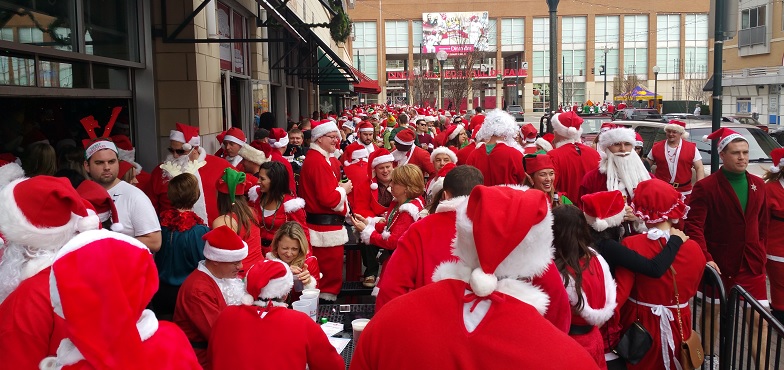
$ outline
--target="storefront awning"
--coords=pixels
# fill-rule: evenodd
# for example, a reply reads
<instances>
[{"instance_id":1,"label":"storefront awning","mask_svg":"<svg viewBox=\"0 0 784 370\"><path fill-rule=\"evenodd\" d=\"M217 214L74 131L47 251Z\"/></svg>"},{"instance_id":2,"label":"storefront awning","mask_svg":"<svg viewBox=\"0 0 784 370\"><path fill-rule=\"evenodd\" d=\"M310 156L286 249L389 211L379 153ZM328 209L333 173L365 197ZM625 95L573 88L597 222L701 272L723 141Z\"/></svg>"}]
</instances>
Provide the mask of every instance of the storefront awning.
<instances>
[{"instance_id":1,"label":"storefront awning","mask_svg":"<svg viewBox=\"0 0 784 370\"><path fill-rule=\"evenodd\" d=\"M351 72L358 78L359 82L354 83L354 91L359 93L372 94L381 94L381 88L377 80L373 80L357 69L350 65Z\"/></svg>"},{"instance_id":2,"label":"storefront awning","mask_svg":"<svg viewBox=\"0 0 784 370\"><path fill-rule=\"evenodd\" d=\"M259 5L263 8L275 19L279 22L281 26L294 36L298 39L296 40L306 42L304 37L290 24L280 12L266 0L256 0Z\"/></svg>"}]
</instances>

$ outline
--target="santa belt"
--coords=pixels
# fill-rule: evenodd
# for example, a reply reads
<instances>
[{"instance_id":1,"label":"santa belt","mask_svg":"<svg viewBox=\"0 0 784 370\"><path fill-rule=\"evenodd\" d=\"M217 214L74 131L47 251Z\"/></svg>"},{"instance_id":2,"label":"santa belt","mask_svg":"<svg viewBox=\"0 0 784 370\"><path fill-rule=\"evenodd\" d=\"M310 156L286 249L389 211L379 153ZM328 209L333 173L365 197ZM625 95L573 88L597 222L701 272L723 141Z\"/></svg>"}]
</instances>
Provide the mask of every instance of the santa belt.
<instances>
[{"instance_id":1,"label":"santa belt","mask_svg":"<svg viewBox=\"0 0 784 370\"><path fill-rule=\"evenodd\" d=\"M306 217L306 223L311 224L317 225L321 225L342 226L345 220L344 216L332 214L308 214Z\"/></svg>"},{"instance_id":2,"label":"santa belt","mask_svg":"<svg viewBox=\"0 0 784 370\"><path fill-rule=\"evenodd\" d=\"M669 369L671 360L670 356L670 352L675 353L674 335L669 322L673 321L674 317L672 313L669 309L679 309L686 308L690 305L686 302L678 305L664 305L654 304L638 301L630 297L628 300L639 305L651 308L651 313L659 318L660 339L662 354L664 361L664 369Z\"/></svg>"},{"instance_id":3,"label":"santa belt","mask_svg":"<svg viewBox=\"0 0 784 370\"><path fill-rule=\"evenodd\" d=\"M568 335L584 335L590 333L595 327L596 326L590 325L577 325L572 324L570 327Z\"/></svg>"},{"instance_id":4,"label":"santa belt","mask_svg":"<svg viewBox=\"0 0 784 370\"><path fill-rule=\"evenodd\" d=\"M679 183L670 183L673 187L677 189L678 188L687 186L691 184L691 181L687 181L689 182Z\"/></svg>"},{"instance_id":5,"label":"santa belt","mask_svg":"<svg viewBox=\"0 0 784 370\"><path fill-rule=\"evenodd\" d=\"M778 221L780 222L784 222L784 217L776 216L772 215L770 216L772 220Z\"/></svg>"}]
</instances>

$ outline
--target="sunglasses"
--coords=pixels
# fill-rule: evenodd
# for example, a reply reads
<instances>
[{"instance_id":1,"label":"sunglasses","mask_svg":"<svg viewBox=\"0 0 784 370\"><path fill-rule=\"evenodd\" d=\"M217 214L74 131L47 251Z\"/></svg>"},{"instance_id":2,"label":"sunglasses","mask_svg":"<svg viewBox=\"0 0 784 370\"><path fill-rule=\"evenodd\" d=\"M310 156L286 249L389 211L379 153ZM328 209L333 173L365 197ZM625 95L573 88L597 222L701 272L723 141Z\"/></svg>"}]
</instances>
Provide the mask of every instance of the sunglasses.
<instances>
[{"instance_id":1,"label":"sunglasses","mask_svg":"<svg viewBox=\"0 0 784 370\"><path fill-rule=\"evenodd\" d=\"M190 152L183 149L174 149L170 147L166 149L172 154L183 155L184 155Z\"/></svg>"}]
</instances>

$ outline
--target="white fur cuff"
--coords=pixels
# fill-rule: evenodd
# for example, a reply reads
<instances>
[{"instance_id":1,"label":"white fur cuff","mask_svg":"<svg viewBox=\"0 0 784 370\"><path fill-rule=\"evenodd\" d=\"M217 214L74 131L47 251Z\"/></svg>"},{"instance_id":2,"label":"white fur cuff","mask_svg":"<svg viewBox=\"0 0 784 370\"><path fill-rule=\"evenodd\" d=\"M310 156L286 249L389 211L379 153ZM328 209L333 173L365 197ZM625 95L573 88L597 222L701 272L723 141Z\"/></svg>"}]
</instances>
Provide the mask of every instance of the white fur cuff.
<instances>
[{"instance_id":1,"label":"white fur cuff","mask_svg":"<svg viewBox=\"0 0 784 370\"><path fill-rule=\"evenodd\" d=\"M334 190L336 190L340 193L341 197L339 202L337 206L332 208L332 210L337 212L341 212L345 209L345 205L347 197L347 194L345 189L339 186Z\"/></svg>"}]
</instances>

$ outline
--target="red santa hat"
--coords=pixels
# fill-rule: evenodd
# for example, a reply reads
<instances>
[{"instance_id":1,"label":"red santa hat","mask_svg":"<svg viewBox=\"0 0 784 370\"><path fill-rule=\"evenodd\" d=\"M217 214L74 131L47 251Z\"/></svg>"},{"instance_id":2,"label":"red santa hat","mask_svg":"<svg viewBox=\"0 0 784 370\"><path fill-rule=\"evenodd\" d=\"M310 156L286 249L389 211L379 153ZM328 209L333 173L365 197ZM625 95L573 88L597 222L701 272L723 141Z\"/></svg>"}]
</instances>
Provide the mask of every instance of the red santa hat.
<instances>
[{"instance_id":1,"label":"red santa hat","mask_svg":"<svg viewBox=\"0 0 784 370\"><path fill-rule=\"evenodd\" d=\"M618 190L606 191L583 195L581 199L586 220L596 231L601 232L611 227L615 227L622 224L625 214L626 203L622 193Z\"/></svg>"},{"instance_id":2,"label":"red santa hat","mask_svg":"<svg viewBox=\"0 0 784 370\"><path fill-rule=\"evenodd\" d=\"M494 136L502 137L504 141L512 140L519 135L519 129L514 118L508 113L499 109L494 109L487 114L476 136L477 140L481 141L485 141Z\"/></svg>"},{"instance_id":3,"label":"red santa hat","mask_svg":"<svg viewBox=\"0 0 784 370\"><path fill-rule=\"evenodd\" d=\"M449 140L453 140L458 137L461 133L465 132L465 126L461 124L455 124L447 128L446 133Z\"/></svg>"},{"instance_id":4,"label":"red santa hat","mask_svg":"<svg viewBox=\"0 0 784 370\"><path fill-rule=\"evenodd\" d=\"M784 166L784 148L778 148L773 150L772 150L770 154L772 159L773 164L770 168L770 172L775 173L779 173ZM2 168L0 168L0 171L2 171Z\"/></svg>"},{"instance_id":5,"label":"red santa hat","mask_svg":"<svg viewBox=\"0 0 784 370\"><path fill-rule=\"evenodd\" d=\"M368 175L371 179L375 177L375 167L384 163L394 163L395 159L385 148L380 148L375 150L369 155L368 160L370 164L368 167ZM372 190L377 190L378 186L374 181L370 186Z\"/></svg>"},{"instance_id":6,"label":"red santa hat","mask_svg":"<svg viewBox=\"0 0 784 370\"><path fill-rule=\"evenodd\" d=\"M635 144L634 142L635 147L643 147L644 145L644 141L641 135L640 134L636 132L635 135Z\"/></svg>"},{"instance_id":7,"label":"red santa hat","mask_svg":"<svg viewBox=\"0 0 784 370\"><path fill-rule=\"evenodd\" d=\"M205 242L203 253L205 258L217 262L236 262L241 261L247 257L248 253L248 246L229 226L222 225L203 235L202 238Z\"/></svg>"},{"instance_id":8,"label":"red santa hat","mask_svg":"<svg viewBox=\"0 0 784 370\"><path fill-rule=\"evenodd\" d=\"M533 176L536 172L545 169L556 169L550 156L546 154L537 154L535 155L528 155L523 158L523 164L525 171L529 176Z\"/></svg>"},{"instance_id":9,"label":"red santa hat","mask_svg":"<svg viewBox=\"0 0 784 370\"><path fill-rule=\"evenodd\" d=\"M183 149L187 151L195 147L200 147L200 142L199 131L198 127L189 126L182 123L176 123L176 129L170 131L169 139L172 141L175 141L183 143Z\"/></svg>"},{"instance_id":10,"label":"red santa hat","mask_svg":"<svg viewBox=\"0 0 784 370\"><path fill-rule=\"evenodd\" d=\"M127 174L130 170L135 168L133 164L123 160L120 160L118 165L119 167L118 173L117 177L121 179Z\"/></svg>"},{"instance_id":11,"label":"red santa hat","mask_svg":"<svg viewBox=\"0 0 784 370\"><path fill-rule=\"evenodd\" d=\"M600 128L600 132L602 133L607 131L616 127L616 125L610 122L603 122Z\"/></svg>"},{"instance_id":12,"label":"red santa hat","mask_svg":"<svg viewBox=\"0 0 784 370\"><path fill-rule=\"evenodd\" d=\"M579 140L582 133L581 127L583 120L576 112L568 111L569 112L560 113L553 115L551 119L551 123L554 131L559 135L575 141Z\"/></svg>"},{"instance_id":13,"label":"red santa hat","mask_svg":"<svg viewBox=\"0 0 784 370\"><path fill-rule=\"evenodd\" d=\"M245 135L243 131L236 127L232 127L226 131L223 137L222 142L229 141L237 144L241 146L245 145L247 140Z\"/></svg>"},{"instance_id":14,"label":"red santa hat","mask_svg":"<svg viewBox=\"0 0 784 370\"><path fill-rule=\"evenodd\" d=\"M538 132L534 125L530 123L526 124L521 127L521 131L522 135L526 142L530 143L534 143L536 140Z\"/></svg>"},{"instance_id":15,"label":"red santa hat","mask_svg":"<svg viewBox=\"0 0 784 370\"><path fill-rule=\"evenodd\" d=\"M480 126L485 122L486 116L482 114L478 114L471 117L468 128L473 131L474 131L478 130Z\"/></svg>"},{"instance_id":16,"label":"red santa hat","mask_svg":"<svg viewBox=\"0 0 784 370\"><path fill-rule=\"evenodd\" d=\"M683 201L682 195L668 183L658 179L651 179L639 183L635 190L635 194L631 206L634 210L634 214L641 220L647 224L653 224L669 220L676 224L679 219L685 218L688 212L689 208Z\"/></svg>"},{"instance_id":17,"label":"red santa hat","mask_svg":"<svg viewBox=\"0 0 784 370\"><path fill-rule=\"evenodd\" d=\"M364 158L366 162L369 155L369 153L366 147L358 142L354 142L346 147L343 153L344 159L345 157L344 166L348 166Z\"/></svg>"},{"instance_id":18,"label":"red santa hat","mask_svg":"<svg viewBox=\"0 0 784 370\"><path fill-rule=\"evenodd\" d=\"M21 161L13 155L9 153L0 154L0 189L12 181L21 178L25 176L24 171L21 166Z\"/></svg>"},{"instance_id":19,"label":"red santa hat","mask_svg":"<svg viewBox=\"0 0 784 370\"><path fill-rule=\"evenodd\" d=\"M453 246L453 253L460 261L455 265L446 264L439 266L434 275L434 280L451 277L466 281L476 297L486 297L498 290L529 303L542 313L547 309L548 296L540 291L532 292L529 284L517 279L539 276L547 270L553 255L552 240L552 217L549 200L544 192L516 186L498 186L488 187L480 185L474 188L467 200L457 206L456 236ZM508 214L519 214L513 219L508 218Z\"/></svg>"},{"instance_id":20,"label":"red santa hat","mask_svg":"<svg viewBox=\"0 0 784 370\"><path fill-rule=\"evenodd\" d=\"M415 144L415 134L412 130L408 129L403 129L398 132L394 139L395 142L401 145L408 146Z\"/></svg>"},{"instance_id":21,"label":"red santa hat","mask_svg":"<svg viewBox=\"0 0 784 370\"><path fill-rule=\"evenodd\" d=\"M457 163L457 159L456 155L452 150L445 146L441 146L439 147L434 149L430 156L431 163L434 163L435 161L436 156L440 154L445 154L450 157L451 163Z\"/></svg>"},{"instance_id":22,"label":"red santa hat","mask_svg":"<svg viewBox=\"0 0 784 370\"><path fill-rule=\"evenodd\" d=\"M437 175L439 178L443 178L452 170L457 166L454 162L451 162L446 164L438 171Z\"/></svg>"},{"instance_id":23,"label":"red santa hat","mask_svg":"<svg viewBox=\"0 0 784 370\"><path fill-rule=\"evenodd\" d=\"M120 134L111 136L111 140L116 146L119 159L128 163L129 163L139 171L142 171L142 166L135 161L135 149L132 144L130 138L125 135ZM122 178L122 175L117 176Z\"/></svg>"},{"instance_id":24,"label":"red santa hat","mask_svg":"<svg viewBox=\"0 0 784 370\"><path fill-rule=\"evenodd\" d=\"M362 132L374 132L374 128L373 124L367 121L363 121L357 128L357 132L361 133Z\"/></svg>"},{"instance_id":25,"label":"red santa hat","mask_svg":"<svg viewBox=\"0 0 784 370\"><path fill-rule=\"evenodd\" d=\"M535 140L535 144L540 148L546 152L552 151L553 147L550 141L546 140L544 137L540 137ZM545 136L549 135L553 135L551 134L546 134Z\"/></svg>"},{"instance_id":26,"label":"red santa hat","mask_svg":"<svg viewBox=\"0 0 784 370\"><path fill-rule=\"evenodd\" d=\"M274 148L284 148L288 145L289 141L288 133L284 129L280 128L273 128L270 132L268 139L269 144Z\"/></svg>"},{"instance_id":27,"label":"red santa hat","mask_svg":"<svg viewBox=\"0 0 784 370\"><path fill-rule=\"evenodd\" d=\"M244 160L260 165L270 160L269 156L265 155L265 153L262 149L262 142L258 140L254 140L248 145L242 146L238 152L238 155L242 157ZM268 144L267 147L271 149Z\"/></svg>"},{"instance_id":28,"label":"red santa hat","mask_svg":"<svg viewBox=\"0 0 784 370\"><path fill-rule=\"evenodd\" d=\"M748 142L744 137L735 131L729 128L724 127L702 138L704 141L715 140L713 139L719 140L717 148L717 151L720 152L730 143L734 140L739 139L743 140Z\"/></svg>"},{"instance_id":29,"label":"red santa hat","mask_svg":"<svg viewBox=\"0 0 784 370\"><path fill-rule=\"evenodd\" d=\"M611 145L618 143L628 143L635 146L636 140L636 133L633 129L624 127L617 127L604 132L599 135L599 140L597 144L597 151L603 152Z\"/></svg>"},{"instance_id":30,"label":"red santa hat","mask_svg":"<svg viewBox=\"0 0 784 370\"><path fill-rule=\"evenodd\" d=\"M122 231L124 228L120 222L118 213L113 200L106 190L100 185L93 181L82 181L76 190L82 198L90 203L95 210L100 221L101 222L111 219L112 221L111 230L116 231Z\"/></svg>"},{"instance_id":31,"label":"red santa hat","mask_svg":"<svg viewBox=\"0 0 784 370\"><path fill-rule=\"evenodd\" d=\"M340 132L335 122L331 120L327 119L323 119L319 121L312 123L311 132L311 140L314 142L319 138L331 132Z\"/></svg>"},{"instance_id":32,"label":"red santa hat","mask_svg":"<svg viewBox=\"0 0 784 370\"><path fill-rule=\"evenodd\" d=\"M105 230L94 230L77 235L61 248L56 256L49 276L51 300L55 314L64 319L66 336L60 346L64 351L58 351L58 358L46 358L41 364L42 369L53 369L64 363L87 362L89 368L119 369L144 368L147 361L155 361L144 357L143 342L155 334L159 326L154 314L146 309L159 285L158 274L152 254L144 244L129 236Z\"/></svg>"},{"instance_id":33,"label":"red santa hat","mask_svg":"<svg viewBox=\"0 0 784 370\"><path fill-rule=\"evenodd\" d=\"M688 132L685 131L686 125L686 123L682 121L678 120L671 120L665 125L664 129L667 130L677 132L682 134L682 138L687 139L689 136Z\"/></svg>"},{"instance_id":34,"label":"red santa hat","mask_svg":"<svg viewBox=\"0 0 784 370\"><path fill-rule=\"evenodd\" d=\"M293 286L293 276L289 266L285 263L278 259L268 259L257 262L247 270L245 279L247 295L243 296L242 303L246 305L250 305L255 301L260 300L265 301L282 298L289 294Z\"/></svg>"},{"instance_id":35,"label":"red santa hat","mask_svg":"<svg viewBox=\"0 0 784 370\"><path fill-rule=\"evenodd\" d=\"M99 228L100 224L98 216L92 211L88 212L83 200L67 179L47 176L38 176L31 178L23 178L12 181L0 190L0 232L6 241L41 249L53 250L62 246L77 233Z\"/></svg>"}]
</instances>

